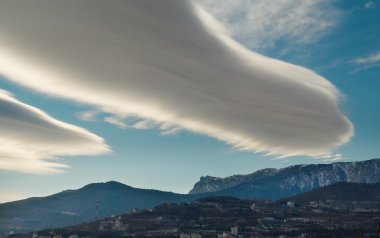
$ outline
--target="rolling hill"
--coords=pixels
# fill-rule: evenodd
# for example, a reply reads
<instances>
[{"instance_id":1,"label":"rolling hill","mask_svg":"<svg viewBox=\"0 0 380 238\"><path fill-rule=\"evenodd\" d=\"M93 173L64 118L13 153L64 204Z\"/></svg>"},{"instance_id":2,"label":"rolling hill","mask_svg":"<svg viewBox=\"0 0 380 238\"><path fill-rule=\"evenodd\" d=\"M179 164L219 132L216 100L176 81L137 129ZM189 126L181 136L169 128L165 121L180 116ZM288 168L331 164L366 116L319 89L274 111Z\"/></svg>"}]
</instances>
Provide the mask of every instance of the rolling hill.
<instances>
[{"instance_id":1,"label":"rolling hill","mask_svg":"<svg viewBox=\"0 0 380 238\"><path fill-rule=\"evenodd\" d=\"M101 218L130 211L136 208L141 209L153 207L157 205L170 202L173 203L190 201L200 196L176 194L176 193L134 188L120 183L112 181L113 182L89 184L78 190L69 190L45 197L38 197L12 202L0 204L0 230L9 230L10 226L11 228L20 227L21 231L25 230L38 229L49 227L57 227L70 225L92 220L96 219L96 204L98 200L99 211L98 218Z\"/></svg>"}]
</instances>

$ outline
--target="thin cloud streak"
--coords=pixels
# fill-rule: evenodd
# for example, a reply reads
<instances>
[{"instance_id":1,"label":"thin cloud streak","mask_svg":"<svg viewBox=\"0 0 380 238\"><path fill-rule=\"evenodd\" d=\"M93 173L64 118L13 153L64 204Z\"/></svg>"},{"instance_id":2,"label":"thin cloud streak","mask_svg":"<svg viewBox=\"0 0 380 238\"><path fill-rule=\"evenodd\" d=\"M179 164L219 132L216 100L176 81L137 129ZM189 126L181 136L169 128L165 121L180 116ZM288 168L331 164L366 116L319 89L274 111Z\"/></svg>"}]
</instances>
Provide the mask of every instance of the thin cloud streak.
<instances>
[{"instance_id":1,"label":"thin cloud streak","mask_svg":"<svg viewBox=\"0 0 380 238\"><path fill-rule=\"evenodd\" d=\"M378 53L374 53L366 57L362 57L354 59L349 62L350 63L356 66L357 67L350 71L351 74L355 74L364 71L374 68L380 67L380 52L376 52Z\"/></svg>"},{"instance_id":2,"label":"thin cloud streak","mask_svg":"<svg viewBox=\"0 0 380 238\"><path fill-rule=\"evenodd\" d=\"M56 120L48 115L44 112L36 108L21 102L16 99L8 92L0 90L0 170L13 171L25 173L33 173L37 174L44 173L58 173L69 166L57 161L58 157L66 156L85 155L97 155L110 151L102 138L82 128Z\"/></svg>"},{"instance_id":3,"label":"thin cloud streak","mask_svg":"<svg viewBox=\"0 0 380 238\"><path fill-rule=\"evenodd\" d=\"M96 121L96 117L99 112L95 110L90 110L86 111L80 112L76 114L77 118L83 121Z\"/></svg>"},{"instance_id":4,"label":"thin cloud streak","mask_svg":"<svg viewBox=\"0 0 380 238\"><path fill-rule=\"evenodd\" d=\"M284 156L302 155L315 156L327 153L332 149L349 141L353 134L353 126L339 110L340 93L330 82L310 70L251 52L230 38L219 24L195 2L182 0L150 1L83 0L78 2L64 1L36 0L17 2L6 0L0 2L0 72L10 80L45 93L94 105L102 111L123 119L130 117L151 121L158 125L166 124L173 128L172 132L182 129L206 135L225 142L237 149Z\"/></svg>"},{"instance_id":5,"label":"thin cloud streak","mask_svg":"<svg viewBox=\"0 0 380 238\"><path fill-rule=\"evenodd\" d=\"M376 52L378 53L375 53L367 57L357 58L351 61L352 62L358 64L375 64L380 62L380 52Z\"/></svg>"},{"instance_id":6,"label":"thin cloud streak","mask_svg":"<svg viewBox=\"0 0 380 238\"><path fill-rule=\"evenodd\" d=\"M131 127L126 124L127 123L124 123L122 118L117 117L113 116L108 116L104 118L104 121L111 124L116 126L122 129L125 129L129 127Z\"/></svg>"},{"instance_id":7,"label":"thin cloud streak","mask_svg":"<svg viewBox=\"0 0 380 238\"><path fill-rule=\"evenodd\" d=\"M364 9L370 9L375 8L376 4L374 3L376 2L370 1L366 3L365 3L364 7L366 8Z\"/></svg>"}]
</instances>

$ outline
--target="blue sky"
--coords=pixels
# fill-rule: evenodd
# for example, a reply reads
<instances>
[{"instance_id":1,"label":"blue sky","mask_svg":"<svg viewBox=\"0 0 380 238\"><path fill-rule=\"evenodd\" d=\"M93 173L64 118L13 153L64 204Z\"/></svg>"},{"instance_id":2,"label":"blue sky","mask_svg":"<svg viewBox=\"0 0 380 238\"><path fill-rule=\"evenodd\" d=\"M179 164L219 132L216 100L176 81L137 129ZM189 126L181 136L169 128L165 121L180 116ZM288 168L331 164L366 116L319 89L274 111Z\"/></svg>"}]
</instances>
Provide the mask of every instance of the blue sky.
<instances>
[{"instance_id":1,"label":"blue sky","mask_svg":"<svg viewBox=\"0 0 380 238\"><path fill-rule=\"evenodd\" d=\"M247 29L242 27L232 33L235 38L252 50L261 54L306 67L320 74L336 86L344 96L339 107L354 125L355 133L349 142L332 150L333 155L328 161L310 156L295 156L279 159L274 156L267 156L263 153L236 150L224 142L209 136L184 130L168 135L163 135L161 130L156 127L148 129L121 128L112 124L104 122L104 118L113 114L98 111L97 107L67 99L51 96L47 93L36 91L8 80L4 76L0 77L0 88L12 93L15 98L22 102L45 111L52 117L58 120L81 127L103 138L113 152L96 156L65 156L57 159L70 167L59 173L26 173L4 170L0 172L0 185L3 194L0 201L7 201L26 197L47 195L71 188L78 188L88 183L115 180L136 187L157 189L185 193L189 191L200 176L208 175L224 177L235 174L247 174L266 167L279 168L302 163L329 163L335 158L345 161L356 161L380 157L378 146L380 142L380 111L378 105L380 101L380 39L380 3L376 1L348 1L333 1L327 6L320 6L325 11L330 11L332 15L327 15L329 26L325 28L318 28L314 31L306 31L320 21L325 22L325 18L317 18L305 28L298 28L298 34L290 35L292 25L286 30L278 29L276 34L267 34L272 28L266 28L262 35L264 39L258 39L257 35L261 29ZM236 20L242 26L256 23L235 16L231 18L218 19L229 23L230 28ZM97 112L91 120L81 120L79 114L90 111ZM216 18L230 16L216 13ZM308 35L308 40L300 40L300 37ZM127 123L128 118L122 122Z\"/></svg>"}]
</instances>

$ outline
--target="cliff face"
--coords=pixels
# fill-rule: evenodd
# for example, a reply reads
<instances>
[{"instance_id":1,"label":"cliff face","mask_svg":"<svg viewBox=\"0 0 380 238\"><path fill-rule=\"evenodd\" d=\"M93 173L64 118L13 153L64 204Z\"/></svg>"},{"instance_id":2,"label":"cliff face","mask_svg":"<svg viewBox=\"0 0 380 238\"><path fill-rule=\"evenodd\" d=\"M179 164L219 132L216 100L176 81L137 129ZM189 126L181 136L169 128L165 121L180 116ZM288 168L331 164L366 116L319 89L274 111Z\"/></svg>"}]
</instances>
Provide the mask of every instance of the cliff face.
<instances>
[{"instance_id":1,"label":"cliff face","mask_svg":"<svg viewBox=\"0 0 380 238\"><path fill-rule=\"evenodd\" d=\"M257 197L267 198L259 195L258 191L272 191L274 199L279 198L275 193L277 192L282 194L288 196L307 191L339 182L366 183L380 183L380 159L373 159L371 160L356 162L342 162L330 164L304 165L297 165L281 169L264 169L248 175L237 175L224 178L210 177L212 176L201 177L200 181L195 184L189 194L194 194L210 192L214 192L233 195L240 197Z\"/></svg>"},{"instance_id":2,"label":"cliff face","mask_svg":"<svg viewBox=\"0 0 380 238\"><path fill-rule=\"evenodd\" d=\"M244 183L251 182L259 181L267 177L275 175L279 171L276 169L270 168L268 169L263 169L248 175L234 175L229 177L223 178L216 177L210 176L204 176L200 178L200 181L195 184L193 188L188 194L194 194L211 192L215 192L231 188L239 185Z\"/></svg>"}]
</instances>

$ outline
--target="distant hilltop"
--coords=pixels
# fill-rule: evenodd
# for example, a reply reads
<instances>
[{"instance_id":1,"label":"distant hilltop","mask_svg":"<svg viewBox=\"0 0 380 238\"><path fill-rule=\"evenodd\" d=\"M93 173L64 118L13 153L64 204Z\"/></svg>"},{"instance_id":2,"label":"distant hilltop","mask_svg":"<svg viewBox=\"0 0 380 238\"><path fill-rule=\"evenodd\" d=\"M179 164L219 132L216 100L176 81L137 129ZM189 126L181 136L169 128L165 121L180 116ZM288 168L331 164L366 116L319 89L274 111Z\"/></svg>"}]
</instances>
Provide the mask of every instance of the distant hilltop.
<instances>
[{"instance_id":1,"label":"distant hilltop","mask_svg":"<svg viewBox=\"0 0 380 238\"><path fill-rule=\"evenodd\" d=\"M150 208L168 202L174 203L181 202L187 202L193 200L198 195L184 195L154 190L134 188L118 182L111 181L104 183L93 183L76 190L67 190L50 196L30 198L18 201L0 204L0 238L4 231L14 230L17 232L22 232L49 227L59 227L77 224L83 222L131 211L136 208L141 209Z\"/></svg>"},{"instance_id":2,"label":"distant hilltop","mask_svg":"<svg viewBox=\"0 0 380 238\"><path fill-rule=\"evenodd\" d=\"M371 159L371 160L356 162L341 162L329 164L296 165L281 169L274 169L272 168L260 170L251 174L245 175L236 175L224 178L221 178L209 176L201 177L199 182L196 183L189 194L214 193L242 198L255 198L276 200L280 198L294 195L339 182L366 183L380 183L380 159Z\"/></svg>"}]
</instances>

